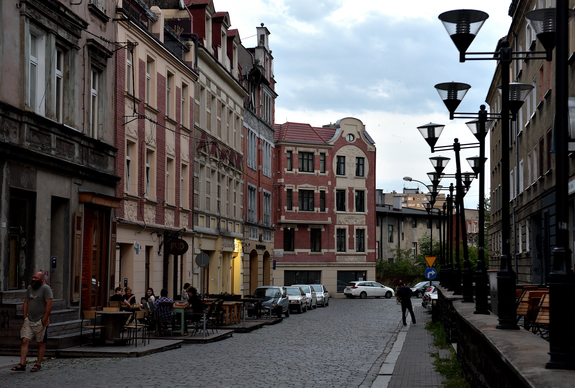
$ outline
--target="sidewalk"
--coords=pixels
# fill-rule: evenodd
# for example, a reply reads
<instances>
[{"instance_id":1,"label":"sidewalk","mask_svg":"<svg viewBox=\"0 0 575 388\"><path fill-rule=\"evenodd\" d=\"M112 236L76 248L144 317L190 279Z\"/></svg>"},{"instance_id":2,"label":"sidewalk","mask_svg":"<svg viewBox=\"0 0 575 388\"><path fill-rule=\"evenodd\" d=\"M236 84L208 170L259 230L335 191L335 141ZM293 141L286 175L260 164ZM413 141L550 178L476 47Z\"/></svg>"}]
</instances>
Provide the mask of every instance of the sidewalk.
<instances>
[{"instance_id":1,"label":"sidewalk","mask_svg":"<svg viewBox=\"0 0 575 388\"><path fill-rule=\"evenodd\" d=\"M411 324L409 314L407 319L408 325L402 328L395 343L380 370L379 375L373 383L372 388L417 388L441 387L444 379L435 369L433 365L434 358L429 354L439 351L440 355L447 356L447 351L439 350L433 346L433 337L425 328L425 323L431 320L431 316L421 305L421 299L413 298L412 303L417 322L416 326Z\"/></svg>"}]
</instances>

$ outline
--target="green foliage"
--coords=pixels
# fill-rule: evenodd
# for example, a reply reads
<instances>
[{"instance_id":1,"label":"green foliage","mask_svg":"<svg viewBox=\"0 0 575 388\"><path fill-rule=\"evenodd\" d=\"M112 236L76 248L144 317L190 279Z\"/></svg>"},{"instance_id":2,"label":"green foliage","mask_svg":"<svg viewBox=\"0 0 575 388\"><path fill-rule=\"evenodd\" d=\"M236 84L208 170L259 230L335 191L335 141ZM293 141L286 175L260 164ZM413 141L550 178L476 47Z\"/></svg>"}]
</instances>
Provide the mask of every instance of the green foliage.
<instances>
[{"instance_id":1,"label":"green foliage","mask_svg":"<svg viewBox=\"0 0 575 388\"><path fill-rule=\"evenodd\" d=\"M431 333L434 338L434 345L439 348L444 349L449 349L450 356L445 358L440 357L438 352L431 353L431 356L435 359L433 363L435 368L445 379L442 385L446 388L466 388L470 386L467 382L463 373L462 367L457 358L455 351L447 341L445 331L442 323L426 322L425 328Z\"/></svg>"}]
</instances>

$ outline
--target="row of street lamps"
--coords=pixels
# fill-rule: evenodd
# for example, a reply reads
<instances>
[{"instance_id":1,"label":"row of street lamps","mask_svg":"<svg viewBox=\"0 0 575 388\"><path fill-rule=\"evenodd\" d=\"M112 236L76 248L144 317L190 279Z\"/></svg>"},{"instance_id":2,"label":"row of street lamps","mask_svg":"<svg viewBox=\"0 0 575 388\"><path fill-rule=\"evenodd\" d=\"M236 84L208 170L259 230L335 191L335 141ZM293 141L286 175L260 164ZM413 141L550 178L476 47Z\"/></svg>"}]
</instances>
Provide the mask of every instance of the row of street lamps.
<instances>
[{"instance_id":1,"label":"row of street lamps","mask_svg":"<svg viewBox=\"0 0 575 388\"><path fill-rule=\"evenodd\" d=\"M509 330L518 329L516 317L516 276L511 263L510 238L510 182L506 174L510 172L509 153L509 136L510 120L514 121L518 112L534 86L510 81L510 66L513 60L538 59L552 60L552 52L556 47L556 114L555 121L557 242L553 252L553 268L549 275L550 309L550 358L546 368L575 369L575 332L571 327L575 322L575 309L569 296L575 284L575 276L571 268L571 253L569 249L568 218L568 176L567 137L568 119L567 101L568 96L567 51L567 20L574 12L568 8L568 0L557 0L557 7L540 9L526 13L525 16L546 52L513 52L507 40L503 40L496 52L467 53L468 48L488 17L487 12L463 9L445 12L438 16L460 53L460 63L469 60L497 60L501 66L501 84L498 88L502 94L501 113L488 113L482 104L478 113L456 113L457 108L470 88L468 84L457 82L439 83L435 87L450 113L450 120L457 118L474 119L467 124L479 143L461 144L456 138L450 146L435 146L445 125L431 123L417 127L433 152L451 150L455 152L456 164L456 193L454 198L452 190L447 202L454 201L459 224L462 232L464 262L461 273L459 263L459 239L456 237L455 268L452 264L450 249L443 250L440 259L442 282L457 295L463 285L463 302L473 302L473 283L475 283L475 314L489 314L488 293L488 279L484 257L485 251L484 220L485 198L485 137L495 120L499 118L501 125L501 189L502 195L501 222L502 246L497 281L498 298L497 303L498 329ZM478 157L468 158L474 172L479 178L479 214L478 259L476 271L472 273L467 247L465 214L463 202L464 190L464 175L461 171L460 160L460 149L478 147L480 152ZM428 174L432 182L428 211L431 216L441 178L446 176L442 170L450 159L443 157L431 158L436 171ZM447 259L441 257L447 251ZM466 183L470 183L469 174Z\"/></svg>"}]
</instances>

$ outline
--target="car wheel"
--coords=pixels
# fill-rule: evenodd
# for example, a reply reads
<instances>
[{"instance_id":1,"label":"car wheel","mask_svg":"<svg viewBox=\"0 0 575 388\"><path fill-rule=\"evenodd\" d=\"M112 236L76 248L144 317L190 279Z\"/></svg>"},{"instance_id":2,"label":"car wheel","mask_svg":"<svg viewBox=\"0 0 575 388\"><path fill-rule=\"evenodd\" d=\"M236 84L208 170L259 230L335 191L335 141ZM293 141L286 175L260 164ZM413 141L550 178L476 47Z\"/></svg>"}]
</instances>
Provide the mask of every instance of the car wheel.
<instances>
[{"instance_id":1,"label":"car wheel","mask_svg":"<svg viewBox=\"0 0 575 388\"><path fill-rule=\"evenodd\" d=\"M386 292L385 296L388 300L389 299L392 297L392 294L389 290L388 292Z\"/></svg>"},{"instance_id":2,"label":"car wheel","mask_svg":"<svg viewBox=\"0 0 575 388\"><path fill-rule=\"evenodd\" d=\"M329 306L329 301L328 299L325 303L325 307Z\"/></svg>"},{"instance_id":3,"label":"car wheel","mask_svg":"<svg viewBox=\"0 0 575 388\"><path fill-rule=\"evenodd\" d=\"M317 304L312 307L315 309L317 309Z\"/></svg>"},{"instance_id":4,"label":"car wheel","mask_svg":"<svg viewBox=\"0 0 575 388\"><path fill-rule=\"evenodd\" d=\"M303 312L307 312L307 304L304 308L303 306Z\"/></svg>"},{"instance_id":5,"label":"car wheel","mask_svg":"<svg viewBox=\"0 0 575 388\"><path fill-rule=\"evenodd\" d=\"M360 298L363 299L367 298L367 293L364 291L363 290L360 294Z\"/></svg>"}]
</instances>

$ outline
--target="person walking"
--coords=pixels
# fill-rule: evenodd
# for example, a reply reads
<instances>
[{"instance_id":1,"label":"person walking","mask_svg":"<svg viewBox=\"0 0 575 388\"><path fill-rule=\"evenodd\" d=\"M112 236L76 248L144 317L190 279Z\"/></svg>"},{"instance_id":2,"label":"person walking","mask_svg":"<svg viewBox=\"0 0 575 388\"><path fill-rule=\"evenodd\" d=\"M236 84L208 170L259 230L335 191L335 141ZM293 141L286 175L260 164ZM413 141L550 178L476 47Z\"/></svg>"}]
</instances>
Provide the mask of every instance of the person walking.
<instances>
[{"instance_id":1,"label":"person walking","mask_svg":"<svg viewBox=\"0 0 575 388\"><path fill-rule=\"evenodd\" d=\"M411 315L412 323L416 325L416 321L411 302L412 292L410 288L404 285L403 281L399 280L399 287L397 291L396 296L397 300L401 303L402 313L402 317L403 325L405 326L407 325L406 320L406 310L408 310Z\"/></svg>"},{"instance_id":2,"label":"person walking","mask_svg":"<svg viewBox=\"0 0 575 388\"><path fill-rule=\"evenodd\" d=\"M23 306L23 311L24 323L20 332L21 343L20 358L20 363L16 366L12 368L12 371L26 371L26 360L31 340L35 338L37 342L38 347L36 364L32 367L31 372L36 372L41 369L41 365L45 351L45 345L47 341L47 328L49 321L49 317L52 309L53 295L51 288L44 283L44 276L43 272L39 271L33 275L31 284L28 286Z\"/></svg>"}]
</instances>

